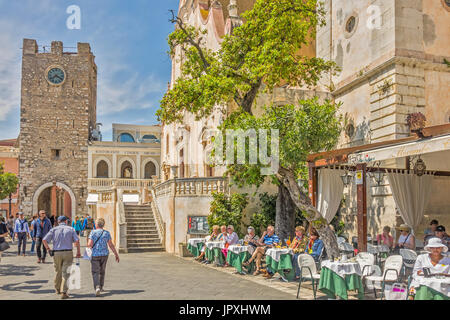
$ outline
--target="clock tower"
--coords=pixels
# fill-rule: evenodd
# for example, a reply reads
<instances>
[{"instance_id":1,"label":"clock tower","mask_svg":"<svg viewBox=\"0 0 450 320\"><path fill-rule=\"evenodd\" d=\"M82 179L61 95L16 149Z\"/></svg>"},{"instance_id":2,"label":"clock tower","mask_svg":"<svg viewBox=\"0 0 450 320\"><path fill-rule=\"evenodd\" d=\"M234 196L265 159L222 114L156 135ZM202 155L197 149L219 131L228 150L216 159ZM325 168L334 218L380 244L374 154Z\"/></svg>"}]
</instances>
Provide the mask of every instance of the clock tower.
<instances>
[{"instance_id":1,"label":"clock tower","mask_svg":"<svg viewBox=\"0 0 450 320\"><path fill-rule=\"evenodd\" d=\"M76 52L64 52L62 42L52 41L51 50L39 50L36 40L24 39L23 45L20 120L20 145L19 168L21 209L27 216L44 209L49 217L64 215L72 219L77 215L87 214L86 206L88 174L88 147L91 131L96 124L97 68L89 43L78 43Z\"/></svg>"}]
</instances>

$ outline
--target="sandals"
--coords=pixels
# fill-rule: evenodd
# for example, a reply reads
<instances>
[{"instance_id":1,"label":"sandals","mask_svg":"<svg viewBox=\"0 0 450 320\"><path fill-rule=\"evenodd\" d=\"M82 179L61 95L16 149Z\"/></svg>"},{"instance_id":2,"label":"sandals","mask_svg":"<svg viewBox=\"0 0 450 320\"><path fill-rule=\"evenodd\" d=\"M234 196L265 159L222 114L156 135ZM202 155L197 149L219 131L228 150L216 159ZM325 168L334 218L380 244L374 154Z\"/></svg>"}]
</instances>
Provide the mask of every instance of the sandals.
<instances>
[{"instance_id":1,"label":"sandals","mask_svg":"<svg viewBox=\"0 0 450 320\"><path fill-rule=\"evenodd\" d=\"M255 276L259 275L261 272L260 270L256 270L253 274Z\"/></svg>"}]
</instances>

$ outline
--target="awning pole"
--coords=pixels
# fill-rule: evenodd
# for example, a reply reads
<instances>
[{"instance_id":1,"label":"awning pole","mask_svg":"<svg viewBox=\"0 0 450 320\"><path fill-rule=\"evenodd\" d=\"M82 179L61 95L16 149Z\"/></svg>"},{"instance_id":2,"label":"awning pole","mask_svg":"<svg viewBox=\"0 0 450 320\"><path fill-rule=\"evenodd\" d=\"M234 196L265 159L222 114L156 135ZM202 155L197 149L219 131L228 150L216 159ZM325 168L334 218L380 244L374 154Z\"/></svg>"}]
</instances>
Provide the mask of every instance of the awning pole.
<instances>
[{"instance_id":1,"label":"awning pole","mask_svg":"<svg viewBox=\"0 0 450 320\"><path fill-rule=\"evenodd\" d=\"M356 168L357 180L356 178L357 188L357 219L358 241L358 248L359 252L367 252L367 193L366 178L367 166L366 162L361 164L357 164Z\"/></svg>"},{"instance_id":2,"label":"awning pole","mask_svg":"<svg viewBox=\"0 0 450 320\"><path fill-rule=\"evenodd\" d=\"M309 178L308 182L309 196L311 200L312 205L315 206L317 205L317 178L317 171L314 165L314 162L308 162L308 168Z\"/></svg>"}]
</instances>

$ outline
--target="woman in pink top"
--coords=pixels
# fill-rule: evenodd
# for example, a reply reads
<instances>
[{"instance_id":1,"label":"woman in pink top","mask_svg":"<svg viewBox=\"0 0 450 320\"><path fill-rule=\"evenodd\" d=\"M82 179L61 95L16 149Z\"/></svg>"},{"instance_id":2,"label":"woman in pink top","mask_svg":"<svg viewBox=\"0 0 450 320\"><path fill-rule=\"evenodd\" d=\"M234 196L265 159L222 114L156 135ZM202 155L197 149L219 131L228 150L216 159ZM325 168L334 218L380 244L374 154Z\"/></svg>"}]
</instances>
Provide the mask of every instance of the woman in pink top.
<instances>
[{"instance_id":1,"label":"woman in pink top","mask_svg":"<svg viewBox=\"0 0 450 320\"><path fill-rule=\"evenodd\" d=\"M383 233L377 235L377 241L378 245L384 244L385 245L392 249L394 244L394 240L392 236L390 234L390 228L389 226L385 226L383 229Z\"/></svg>"}]
</instances>

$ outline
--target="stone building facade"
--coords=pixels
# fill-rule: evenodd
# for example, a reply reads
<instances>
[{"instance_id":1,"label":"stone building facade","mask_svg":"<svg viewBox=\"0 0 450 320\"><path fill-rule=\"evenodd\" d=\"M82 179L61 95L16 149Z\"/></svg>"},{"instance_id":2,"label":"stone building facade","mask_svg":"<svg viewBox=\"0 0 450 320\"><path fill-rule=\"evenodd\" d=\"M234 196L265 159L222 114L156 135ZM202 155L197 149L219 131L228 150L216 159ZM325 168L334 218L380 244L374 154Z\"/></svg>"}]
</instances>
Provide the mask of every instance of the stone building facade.
<instances>
[{"instance_id":1,"label":"stone building facade","mask_svg":"<svg viewBox=\"0 0 450 320\"><path fill-rule=\"evenodd\" d=\"M31 39L23 39L21 105L20 118L20 162L19 167L21 208L27 215L36 212L40 209L46 209L48 214L73 216L87 213L86 206L88 175L88 143L91 132L96 126L97 69L95 58L88 43L78 43L77 52L63 52L63 42L55 41L51 43L51 52L41 52L36 41Z\"/></svg>"},{"instance_id":2,"label":"stone building facade","mask_svg":"<svg viewBox=\"0 0 450 320\"><path fill-rule=\"evenodd\" d=\"M14 173L12 174L18 175L19 165L19 152L18 143L17 139L12 139L8 140L0 140L0 162L3 166L4 172ZM9 197L0 201L0 216L7 218L10 214L9 210ZM18 192L16 192L11 195L11 214L14 215L19 211L19 201Z\"/></svg>"},{"instance_id":3,"label":"stone building facade","mask_svg":"<svg viewBox=\"0 0 450 320\"><path fill-rule=\"evenodd\" d=\"M335 100L343 103L341 111L349 115L350 122L341 137L338 149L408 137L410 132L406 122L407 115L414 112L422 112L427 118L427 126L443 125L450 123L450 69L445 60L450 61L450 2L445 0L398 0L394 1L372 0L350 1L324 0L327 24L318 30L316 45L317 56L336 62L342 69L339 75L322 79L322 88L329 87ZM373 235L380 232L384 225L395 227L403 222L398 214L387 179L385 178L380 186L371 181L368 191L368 233ZM425 228L428 220L436 218L444 224L449 224L447 195L450 185L446 178L436 177L433 187L433 194L420 230ZM342 218L346 225L346 230L350 236L356 234L356 187L352 185L345 189ZM421 158L427 163L428 170L449 170L448 166L443 167L442 156L448 164L449 155L443 153L438 155L429 154ZM384 161L380 166L392 168L407 168L405 157Z\"/></svg>"}]
</instances>

